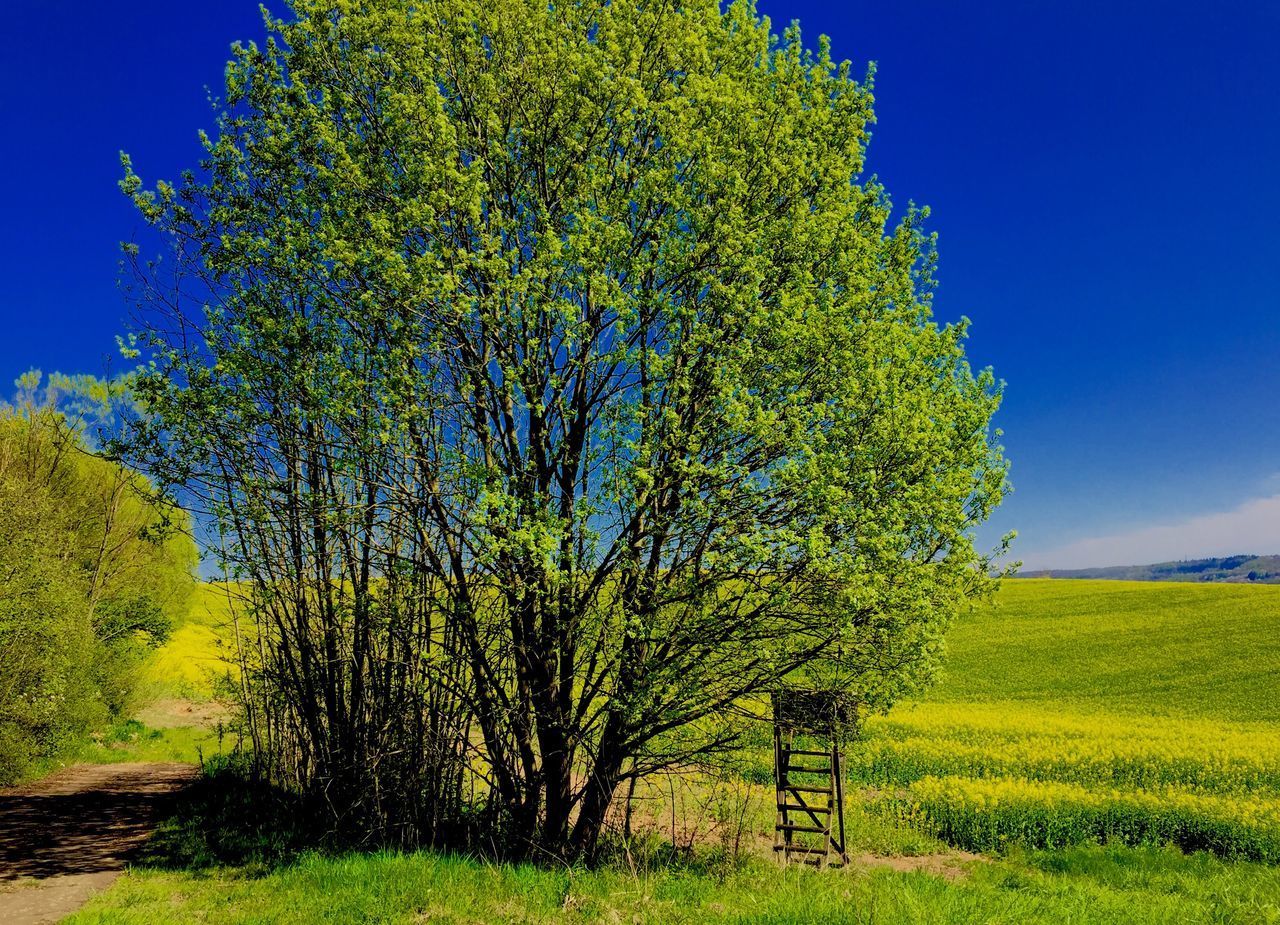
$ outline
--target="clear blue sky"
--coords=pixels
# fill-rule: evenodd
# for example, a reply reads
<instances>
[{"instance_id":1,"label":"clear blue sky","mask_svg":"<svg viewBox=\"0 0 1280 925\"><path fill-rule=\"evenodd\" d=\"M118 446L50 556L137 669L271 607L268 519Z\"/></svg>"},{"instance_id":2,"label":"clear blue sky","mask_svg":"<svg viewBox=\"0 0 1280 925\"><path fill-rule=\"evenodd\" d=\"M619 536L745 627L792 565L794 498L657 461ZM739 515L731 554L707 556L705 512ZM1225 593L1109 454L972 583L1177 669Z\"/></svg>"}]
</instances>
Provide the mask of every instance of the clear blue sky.
<instances>
[{"instance_id":1,"label":"clear blue sky","mask_svg":"<svg viewBox=\"0 0 1280 925\"><path fill-rule=\"evenodd\" d=\"M1086 565L1237 551L1280 552L1280 102L1280 5L1269 0L1202 2L807 2L759 0L778 28L797 17L809 38L829 34L837 57L877 61L878 119L870 159L898 203L929 204L940 236L939 315L972 318L971 356L1009 382L1001 417L1017 490L985 535L1018 528L1018 553L1031 564ZM116 189L118 150L129 150L144 178L172 177L198 158L195 130L212 125L204 87L218 87L229 42L262 34L255 0L186 3L8 0L6 53L0 61L0 174L5 180L0 259L5 284L0 294L0 382L28 369L102 372L128 313L117 288L117 241L133 236L139 223Z\"/></svg>"}]
</instances>

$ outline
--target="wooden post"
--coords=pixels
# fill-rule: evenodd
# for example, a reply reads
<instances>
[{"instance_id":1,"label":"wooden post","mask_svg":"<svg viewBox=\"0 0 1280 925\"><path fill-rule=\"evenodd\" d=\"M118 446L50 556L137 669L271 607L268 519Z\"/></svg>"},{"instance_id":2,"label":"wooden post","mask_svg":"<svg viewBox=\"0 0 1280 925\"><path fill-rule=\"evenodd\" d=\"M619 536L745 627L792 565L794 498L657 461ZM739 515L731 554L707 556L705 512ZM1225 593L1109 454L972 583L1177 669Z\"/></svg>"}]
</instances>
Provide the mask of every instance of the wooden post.
<instances>
[{"instance_id":1,"label":"wooden post","mask_svg":"<svg viewBox=\"0 0 1280 925\"><path fill-rule=\"evenodd\" d=\"M843 776L842 757L838 740L833 740L831 765L833 770L832 777L838 836L838 840L833 838L833 842L842 864L847 864L849 859L847 854L845 824L843 808Z\"/></svg>"},{"instance_id":2,"label":"wooden post","mask_svg":"<svg viewBox=\"0 0 1280 925\"><path fill-rule=\"evenodd\" d=\"M775 832L775 851L782 851L780 859L785 863L790 852L792 832L784 826L789 822L787 812L784 808L786 800L787 768L789 761L789 749L784 747L782 727L775 723L774 730L774 756L776 809Z\"/></svg>"}]
</instances>

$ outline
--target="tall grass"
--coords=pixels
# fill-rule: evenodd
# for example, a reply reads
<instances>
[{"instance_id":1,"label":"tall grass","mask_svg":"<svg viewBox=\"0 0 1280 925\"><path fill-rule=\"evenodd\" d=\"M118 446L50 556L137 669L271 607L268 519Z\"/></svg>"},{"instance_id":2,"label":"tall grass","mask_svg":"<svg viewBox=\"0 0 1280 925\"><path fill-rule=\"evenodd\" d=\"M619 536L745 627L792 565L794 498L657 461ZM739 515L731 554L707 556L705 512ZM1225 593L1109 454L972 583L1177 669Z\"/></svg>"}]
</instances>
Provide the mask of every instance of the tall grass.
<instances>
[{"instance_id":1,"label":"tall grass","mask_svg":"<svg viewBox=\"0 0 1280 925\"><path fill-rule=\"evenodd\" d=\"M966 879L951 881L923 874L860 869L822 873L759 863L718 877L670 866L653 870L554 868L486 864L462 857L433 854L308 855L272 871L214 868L193 875L184 871L137 870L68 921L69 925L151 925L158 922L196 921L211 925L264 922L303 925L362 923L477 923L678 925L712 923L908 925L1044 923L1162 925L1191 922L1269 922L1277 919L1280 873L1276 868L1147 850L1093 849L976 866Z\"/></svg>"}]
</instances>

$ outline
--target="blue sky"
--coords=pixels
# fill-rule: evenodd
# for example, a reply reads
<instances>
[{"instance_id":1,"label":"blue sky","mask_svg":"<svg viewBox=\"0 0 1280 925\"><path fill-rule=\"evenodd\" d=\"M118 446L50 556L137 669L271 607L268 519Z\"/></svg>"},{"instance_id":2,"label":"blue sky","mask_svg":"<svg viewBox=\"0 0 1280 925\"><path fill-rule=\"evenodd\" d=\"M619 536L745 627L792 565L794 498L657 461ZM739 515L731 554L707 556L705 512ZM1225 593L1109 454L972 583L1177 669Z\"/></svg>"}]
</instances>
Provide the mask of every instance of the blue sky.
<instances>
[{"instance_id":1,"label":"blue sky","mask_svg":"<svg viewBox=\"0 0 1280 925\"><path fill-rule=\"evenodd\" d=\"M1000 418L1017 489L982 537L1018 529L1017 554L1034 567L1120 564L1247 551L1280 553L1280 161L1280 3L1231 0L1210 4L1140 2L828 3L759 0L778 28L797 17L809 38L830 34L836 56L878 63L876 127L869 160L899 204L928 204L940 239L938 315L973 319L970 355L1009 383ZM6 54L0 61L0 173L5 179L0 265L6 285L0 291L0 382L27 369L103 372L128 311L117 289L117 242L134 236L139 223L116 189L118 150L129 150L144 178L172 177L199 157L194 133L212 124L204 87L217 87L230 41L262 34L255 0L184 3L8 0Z\"/></svg>"}]
</instances>

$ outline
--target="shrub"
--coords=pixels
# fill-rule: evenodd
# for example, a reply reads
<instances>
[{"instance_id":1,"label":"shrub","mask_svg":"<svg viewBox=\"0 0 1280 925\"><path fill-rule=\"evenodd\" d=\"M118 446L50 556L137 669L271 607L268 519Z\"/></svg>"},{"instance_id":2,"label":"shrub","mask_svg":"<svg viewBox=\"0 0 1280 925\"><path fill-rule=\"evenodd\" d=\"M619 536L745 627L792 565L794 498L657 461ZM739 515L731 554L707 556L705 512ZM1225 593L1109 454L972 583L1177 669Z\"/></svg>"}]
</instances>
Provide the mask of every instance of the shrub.
<instances>
[{"instance_id":1,"label":"shrub","mask_svg":"<svg viewBox=\"0 0 1280 925\"><path fill-rule=\"evenodd\" d=\"M89 730L128 713L141 660L185 611L193 580L194 548L189 537L167 529L169 512L149 500L146 483L121 466L89 454L81 434L53 407L29 402L20 407L0 407L0 785L28 773L34 762L57 754L84 737Z\"/></svg>"}]
</instances>

